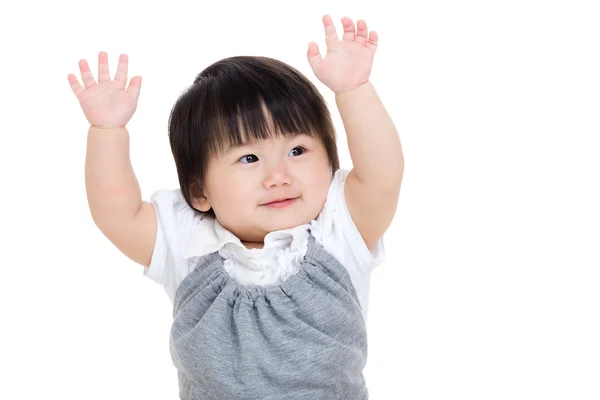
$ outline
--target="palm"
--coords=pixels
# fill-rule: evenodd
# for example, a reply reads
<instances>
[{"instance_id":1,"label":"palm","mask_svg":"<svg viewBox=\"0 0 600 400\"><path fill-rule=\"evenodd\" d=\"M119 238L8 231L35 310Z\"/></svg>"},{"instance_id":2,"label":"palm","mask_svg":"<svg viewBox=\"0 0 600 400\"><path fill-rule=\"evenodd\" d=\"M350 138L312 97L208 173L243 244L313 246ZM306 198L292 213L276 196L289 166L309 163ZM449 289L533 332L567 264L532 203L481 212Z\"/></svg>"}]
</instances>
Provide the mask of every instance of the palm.
<instances>
[{"instance_id":1,"label":"palm","mask_svg":"<svg viewBox=\"0 0 600 400\"><path fill-rule=\"evenodd\" d=\"M373 30L368 37L366 24L362 19L357 22L358 30L355 34L354 24L350 18L343 18L344 34L342 40L338 40L336 32L330 17L326 14L323 18L326 36L327 52L325 59L321 59L317 45L313 42L309 43L308 56L309 62L317 78L336 93L353 89L368 81L370 75L377 43L377 35Z\"/></svg>"},{"instance_id":2,"label":"palm","mask_svg":"<svg viewBox=\"0 0 600 400\"><path fill-rule=\"evenodd\" d=\"M79 62L82 78L85 88L81 86L74 74L69 74L68 79L72 89L78 100L86 117L91 125L102 127L121 127L126 125L136 110L141 84L141 76L136 76L131 79L129 87L125 88L127 81L128 57L124 53L120 57L114 80L110 79L106 52L99 52L98 82L96 82L89 68L87 61L83 60Z\"/></svg>"},{"instance_id":3,"label":"palm","mask_svg":"<svg viewBox=\"0 0 600 400\"><path fill-rule=\"evenodd\" d=\"M123 121L128 121L137 107L137 101L121 86L120 82L114 81L101 82L88 88L77 97L79 101L85 116L92 125L111 125L118 124Z\"/></svg>"}]
</instances>

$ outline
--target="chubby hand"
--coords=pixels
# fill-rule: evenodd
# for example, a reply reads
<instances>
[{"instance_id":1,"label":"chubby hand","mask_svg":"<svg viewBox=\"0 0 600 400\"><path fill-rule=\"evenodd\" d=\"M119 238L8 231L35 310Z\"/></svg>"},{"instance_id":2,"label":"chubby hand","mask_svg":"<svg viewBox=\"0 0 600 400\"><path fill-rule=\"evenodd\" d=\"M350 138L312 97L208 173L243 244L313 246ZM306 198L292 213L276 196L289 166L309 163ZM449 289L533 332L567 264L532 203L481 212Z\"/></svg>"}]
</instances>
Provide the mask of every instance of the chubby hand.
<instances>
[{"instance_id":1,"label":"chubby hand","mask_svg":"<svg viewBox=\"0 0 600 400\"><path fill-rule=\"evenodd\" d=\"M68 81L89 123L93 126L101 128L113 128L124 127L135 113L140 92L142 77L137 75L132 78L126 90L128 69L128 57L125 53L120 55L115 77L112 81L109 73L108 56L106 52L100 51L98 57L98 83L94 79L88 63L84 58L79 61L83 87L74 74L68 74Z\"/></svg>"},{"instance_id":2,"label":"chubby hand","mask_svg":"<svg viewBox=\"0 0 600 400\"><path fill-rule=\"evenodd\" d=\"M343 39L339 40L334 26L330 16L326 15L322 18L325 30L327 52L326 57L322 59L318 46L315 42L310 42L307 54L309 63L318 79L337 94L349 91L358 87L367 82L369 78L378 41L378 34L374 31L368 32L365 20L357 20L357 29L355 33L355 26L352 20L347 17L342 18L342 23L344 30Z\"/></svg>"}]
</instances>

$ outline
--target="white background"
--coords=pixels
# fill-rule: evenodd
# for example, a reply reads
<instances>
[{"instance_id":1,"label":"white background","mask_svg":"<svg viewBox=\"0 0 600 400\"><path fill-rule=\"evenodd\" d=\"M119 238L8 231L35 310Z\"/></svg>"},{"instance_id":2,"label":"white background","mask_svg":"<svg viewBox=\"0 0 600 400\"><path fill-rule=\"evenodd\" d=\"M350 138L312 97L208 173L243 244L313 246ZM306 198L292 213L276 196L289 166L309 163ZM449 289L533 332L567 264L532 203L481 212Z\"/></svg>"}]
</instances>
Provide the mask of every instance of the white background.
<instances>
[{"instance_id":1,"label":"white background","mask_svg":"<svg viewBox=\"0 0 600 400\"><path fill-rule=\"evenodd\" d=\"M127 259L96 228L89 213L84 184L84 163L88 123L66 79L70 72L80 77L78 60L87 59L96 78L98 51L108 51L111 77L121 52L130 55L129 76L143 76L139 106L129 125L132 162L146 200L156 188L176 188L178 183L167 135L168 112L178 96L207 65L232 55L262 55L277 58L298 68L322 91L331 109L338 132L343 168L352 166L333 93L316 79L305 57L309 41L316 41L325 55L322 15L331 14L341 38L341 17L363 18L381 37L370 78L399 130L406 166L397 215L385 238L389 260L373 272L369 313L369 358L365 374L372 399L600 399L600 73L600 14L594 1L299 1L243 1L96 2L56 0L0 5L1 63L1 277L0 399L177 399L177 377L167 349L172 307L163 289L142 275L143 267Z\"/></svg>"}]
</instances>

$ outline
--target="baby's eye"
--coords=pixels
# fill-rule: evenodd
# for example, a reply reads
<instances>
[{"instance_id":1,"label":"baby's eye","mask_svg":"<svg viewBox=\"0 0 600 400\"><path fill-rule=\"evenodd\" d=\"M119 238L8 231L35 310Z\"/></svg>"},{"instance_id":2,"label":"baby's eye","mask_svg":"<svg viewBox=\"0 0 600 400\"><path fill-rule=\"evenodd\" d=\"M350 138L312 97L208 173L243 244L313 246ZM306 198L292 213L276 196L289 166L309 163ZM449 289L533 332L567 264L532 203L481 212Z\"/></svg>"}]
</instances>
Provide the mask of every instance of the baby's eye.
<instances>
[{"instance_id":1,"label":"baby's eye","mask_svg":"<svg viewBox=\"0 0 600 400\"><path fill-rule=\"evenodd\" d=\"M255 155L251 154L247 155L245 155L241 157L239 161L240 161L243 163L252 163L258 161L258 159ZM249 159L253 159L252 158L256 159L256 161L249 161Z\"/></svg>"},{"instance_id":2,"label":"baby's eye","mask_svg":"<svg viewBox=\"0 0 600 400\"><path fill-rule=\"evenodd\" d=\"M291 151L289 152L291 153L295 151L296 151L296 155L300 155L304 153L306 150L306 149L300 146L299 146L295 148ZM299 150L299 154L298 152Z\"/></svg>"}]
</instances>

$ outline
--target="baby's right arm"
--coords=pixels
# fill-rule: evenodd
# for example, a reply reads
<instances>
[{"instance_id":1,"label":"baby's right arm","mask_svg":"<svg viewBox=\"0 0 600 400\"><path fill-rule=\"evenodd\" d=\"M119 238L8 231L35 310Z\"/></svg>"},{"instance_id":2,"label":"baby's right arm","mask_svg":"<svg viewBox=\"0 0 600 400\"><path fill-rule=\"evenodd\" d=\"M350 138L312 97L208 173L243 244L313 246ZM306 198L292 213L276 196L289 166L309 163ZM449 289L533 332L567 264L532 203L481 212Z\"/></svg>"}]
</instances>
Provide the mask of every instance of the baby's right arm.
<instances>
[{"instance_id":1,"label":"baby's right arm","mask_svg":"<svg viewBox=\"0 0 600 400\"><path fill-rule=\"evenodd\" d=\"M106 52L99 52L98 84L94 79L86 61L80 59L79 66L85 88L81 86L73 74L68 75L69 82L91 126L88 131L85 167L85 177L86 191L90 210L94 223L102 232L121 252L134 261L144 266L149 266L153 252L157 230L157 221L153 203L142 201L140 187L132 167L129 154L129 135L125 126L136 110L141 84L141 77L137 76L132 78L126 91L128 58L125 54L121 55L114 81L110 79Z\"/></svg>"}]
</instances>

